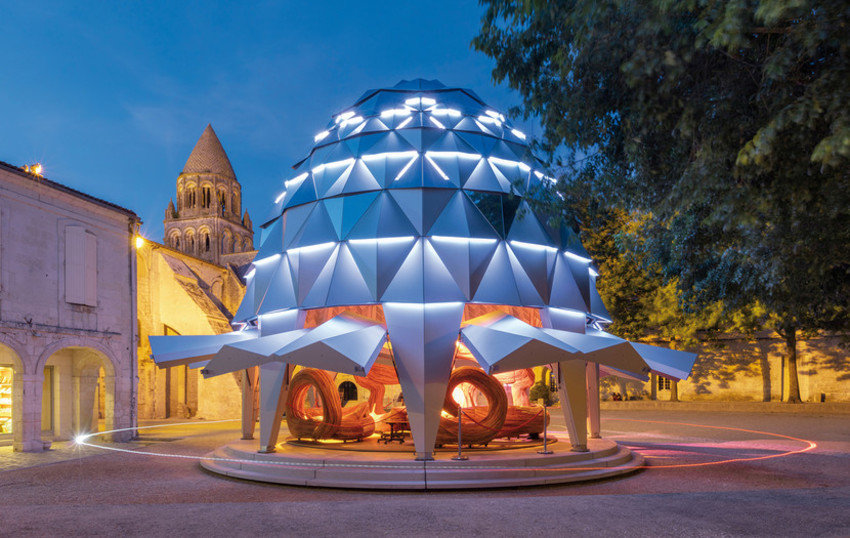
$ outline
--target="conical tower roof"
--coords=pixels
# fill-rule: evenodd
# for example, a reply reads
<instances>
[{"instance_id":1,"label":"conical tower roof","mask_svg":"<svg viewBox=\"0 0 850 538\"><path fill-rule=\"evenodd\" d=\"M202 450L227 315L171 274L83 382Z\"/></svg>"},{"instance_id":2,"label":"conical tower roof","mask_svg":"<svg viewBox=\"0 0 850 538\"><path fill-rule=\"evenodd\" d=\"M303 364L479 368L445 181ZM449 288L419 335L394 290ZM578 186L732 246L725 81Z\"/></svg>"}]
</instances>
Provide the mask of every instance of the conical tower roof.
<instances>
[{"instance_id":1,"label":"conical tower roof","mask_svg":"<svg viewBox=\"0 0 850 538\"><path fill-rule=\"evenodd\" d=\"M232 179L236 179L236 177L229 160L219 140L210 124L208 124L195 146L186 163L183 169L183 174L200 173L209 173L221 175Z\"/></svg>"}]
</instances>

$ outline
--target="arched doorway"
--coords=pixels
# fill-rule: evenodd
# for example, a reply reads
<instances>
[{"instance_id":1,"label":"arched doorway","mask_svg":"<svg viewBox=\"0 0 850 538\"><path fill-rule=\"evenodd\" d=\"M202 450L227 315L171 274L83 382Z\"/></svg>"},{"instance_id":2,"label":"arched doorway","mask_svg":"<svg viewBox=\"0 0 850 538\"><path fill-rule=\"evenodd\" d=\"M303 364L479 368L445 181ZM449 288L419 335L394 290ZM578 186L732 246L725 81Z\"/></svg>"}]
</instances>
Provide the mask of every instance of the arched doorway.
<instances>
[{"instance_id":1,"label":"arched doorway","mask_svg":"<svg viewBox=\"0 0 850 538\"><path fill-rule=\"evenodd\" d=\"M349 381L343 381L338 387L342 407L344 407L348 401L357 401L357 387L353 382Z\"/></svg>"},{"instance_id":2,"label":"arched doorway","mask_svg":"<svg viewBox=\"0 0 850 538\"><path fill-rule=\"evenodd\" d=\"M42 395L42 426L44 435L49 436L56 440L68 440L81 433L111 430L115 428L115 368L109 357L99 350L89 347L68 346L57 350L48 357L44 365L44 389Z\"/></svg>"}]
</instances>

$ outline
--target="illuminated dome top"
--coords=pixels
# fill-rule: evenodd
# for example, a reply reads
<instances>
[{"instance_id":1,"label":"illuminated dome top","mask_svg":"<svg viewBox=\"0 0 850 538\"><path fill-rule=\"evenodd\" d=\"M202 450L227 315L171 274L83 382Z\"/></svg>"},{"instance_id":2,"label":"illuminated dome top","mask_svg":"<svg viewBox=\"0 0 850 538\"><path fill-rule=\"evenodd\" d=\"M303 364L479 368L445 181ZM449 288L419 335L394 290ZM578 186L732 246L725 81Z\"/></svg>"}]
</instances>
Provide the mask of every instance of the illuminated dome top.
<instances>
[{"instance_id":1,"label":"illuminated dome top","mask_svg":"<svg viewBox=\"0 0 850 538\"><path fill-rule=\"evenodd\" d=\"M295 172L275 201L273 212L262 226L261 244L249 283L250 290L234 321L241 322L260 314L289 309L392 302L425 303L455 301L537 307L552 306L589 314L591 319L609 317L596 293L593 272L576 234L566 226L552 227L548 216L536 215L527 200L553 179L544 174L541 161L532 156L524 134L513 127L503 114L486 105L474 92L420 79L401 82L394 87L367 91L354 105L334 115L325 130L316 135L310 155L295 166Z\"/></svg>"}]
</instances>

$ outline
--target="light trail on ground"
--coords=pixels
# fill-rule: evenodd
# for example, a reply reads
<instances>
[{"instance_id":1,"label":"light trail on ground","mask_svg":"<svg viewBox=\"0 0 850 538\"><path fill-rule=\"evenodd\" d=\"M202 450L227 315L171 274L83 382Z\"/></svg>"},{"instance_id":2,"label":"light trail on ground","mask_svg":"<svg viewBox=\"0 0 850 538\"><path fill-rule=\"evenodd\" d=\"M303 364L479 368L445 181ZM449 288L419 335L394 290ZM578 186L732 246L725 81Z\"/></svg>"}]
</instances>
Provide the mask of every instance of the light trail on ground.
<instances>
[{"instance_id":1,"label":"light trail on ground","mask_svg":"<svg viewBox=\"0 0 850 538\"><path fill-rule=\"evenodd\" d=\"M633 470L646 469L674 469L711 466L774 459L805 453L814 450L818 446L816 442L787 435L749 429L678 422L620 418L606 418L605 421L621 421L733 431L779 438L801 443L806 446L799 449L759 456L730 458L716 461L673 464L651 465L588 466L582 467L565 466L529 467L486 465L478 465L469 462L447 465L424 461L408 465L371 463L331 463L299 462L230 458L202 455L171 454L101 445L88 442L89 438L115 433L138 430L231 422L236 422L241 419L152 425L81 434L75 437L74 441L77 445L130 454L181 459L214 461L234 463L246 463L305 468L326 467L388 469L433 469L457 471L487 470L507 472L521 470L545 471L552 472L563 470L576 471L613 470L628 468Z\"/></svg>"}]
</instances>

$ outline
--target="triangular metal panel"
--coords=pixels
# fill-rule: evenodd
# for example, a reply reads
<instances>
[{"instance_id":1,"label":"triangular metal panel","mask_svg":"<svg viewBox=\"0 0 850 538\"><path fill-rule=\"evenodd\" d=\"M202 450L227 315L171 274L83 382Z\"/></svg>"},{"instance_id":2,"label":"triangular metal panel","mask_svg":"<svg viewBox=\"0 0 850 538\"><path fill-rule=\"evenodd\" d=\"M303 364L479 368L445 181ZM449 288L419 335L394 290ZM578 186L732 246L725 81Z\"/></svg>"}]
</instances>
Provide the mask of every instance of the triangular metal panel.
<instances>
[{"instance_id":1,"label":"triangular metal panel","mask_svg":"<svg viewBox=\"0 0 850 538\"><path fill-rule=\"evenodd\" d=\"M262 262L254 264L253 280L254 288L254 295L253 300L258 310L261 306L264 298L275 274L282 260L283 256L279 255L275 257L267 259Z\"/></svg>"},{"instance_id":2,"label":"triangular metal panel","mask_svg":"<svg viewBox=\"0 0 850 538\"><path fill-rule=\"evenodd\" d=\"M365 241L363 242L347 242L347 250L351 255L356 264L361 276L369 289L371 297L378 298L378 245L376 241ZM400 255L400 264L404 256Z\"/></svg>"},{"instance_id":3,"label":"triangular metal panel","mask_svg":"<svg viewBox=\"0 0 850 538\"><path fill-rule=\"evenodd\" d=\"M303 298L300 302L301 308L314 308L327 306L328 293L331 285L341 244L337 244L330 257ZM302 266L305 258L303 252L300 257ZM308 257L310 253L306 253Z\"/></svg>"},{"instance_id":4,"label":"triangular metal panel","mask_svg":"<svg viewBox=\"0 0 850 538\"><path fill-rule=\"evenodd\" d=\"M480 130L471 118L464 118L464 120L468 120L472 122L472 127L468 129L462 129L469 132L462 132L458 134L465 142L475 148L476 152L485 157L489 156L492 149L498 141L498 139L480 133Z\"/></svg>"},{"instance_id":5,"label":"triangular metal panel","mask_svg":"<svg viewBox=\"0 0 850 538\"><path fill-rule=\"evenodd\" d=\"M283 256L272 278L259 308L259 313L273 312L277 310L293 308L297 306L298 303L295 291L295 277L289 262L289 256Z\"/></svg>"},{"instance_id":6,"label":"triangular metal panel","mask_svg":"<svg viewBox=\"0 0 850 538\"><path fill-rule=\"evenodd\" d=\"M535 216L530 206L523 200L508 233L508 240L551 247L556 247L550 237Z\"/></svg>"},{"instance_id":7,"label":"triangular metal panel","mask_svg":"<svg viewBox=\"0 0 850 538\"><path fill-rule=\"evenodd\" d=\"M378 118L370 118L365 121L365 125L360 134L365 134L375 132L381 132L388 131L389 127L383 122Z\"/></svg>"},{"instance_id":8,"label":"triangular metal panel","mask_svg":"<svg viewBox=\"0 0 850 538\"><path fill-rule=\"evenodd\" d=\"M511 264L504 243L500 242L484 274L473 293L474 302L513 305L520 305L521 303Z\"/></svg>"},{"instance_id":9,"label":"triangular metal panel","mask_svg":"<svg viewBox=\"0 0 850 538\"><path fill-rule=\"evenodd\" d=\"M232 322L237 323L243 323L256 315L257 311L255 299L255 291L254 279L250 278L247 282L244 296L236 312L233 317Z\"/></svg>"},{"instance_id":10,"label":"triangular metal panel","mask_svg":"<svg viewBox=\"0 0 850 538\"><path fill-rule=\"evenodd\" d=\"M368 135L369 137L373 136L377 138L376 142L368 149L368 154L373 155L380 153L412 151L417 149L397 133L393 131L387 131L389 132L373 135Z\"/></svg>"},{"instance_id":11,"label":"triangular metal panel","mask_svg":"<svg viewBox=\"0 0 850 538\"><path fill-rule=\"evenodd\" d=\"M399 135L407 141L412 147L421 152L423 147L422 142L423 135L422 134L422 129L413 129L405 128L397 131ZM405 127L409 127L414 122L412 122Z\"/></svg>"},{"instance_id":12,"label":"triangular metal panel","mask_svg":"<svg viewBox=\"0 0 850 538\"><path fill-rule=\"evenodd\" d=\"M457 152L473 154L478 152L476 149L465 141L458 135L450 131L441 132L439 137L427 144L423 143L423 150L438 152ZM440 123L444 123L443 119L439 118Z\"/></svg>"},{"instance_id":13,"label":"triangular metal panel","mask_svg":"<svg viewBox=\"0 0 850 538\"><path fill-rule=\"evenodd\" d=\"M283 218L278 218L272 225L264 229L264 236L255 259L260 260L279 253L283 250Z\"/></svg>"},{"instance_id":14,"label":"triangular metal panel","mask_svg":"<svg viewBox=\"0 0 850 538\"><path fill-rule=\"evenodd\" d=\"M431 303L453 301L467 301L468 293L463 291L443 260L428 241L422 241L423 262L424 302Z\"/></svg>"},{"instance_id":15,"label":"triangular metal panel","mask_svg":"<svg viewBox=\"0 0 850 538\"><path fill-rule=\"evenodd\" d=\"M424 286L422 242L420 239L410 251L402 264L396 272L392 280L381 295L380 300L384 302L424 303ZM381 278L379 274L379 288Z\"/></svg>"},{"instance_id":16,"label":"triangular metal panel","mask_svg":"<svg viewBox=\"0 0 850 538\"><path fill-rule=\"evenodd\" d=\"M360 235L361 232L356 225L348 237L350 239L365 239L381 237L399 237L416 236L418 233L415 227L407 218L403 210L399 206L388 192L384 191L380 195L378 199L371 209L378 205L379 215L376 232L368 236Z\"/></svg>"},{"instance_id":17,"label":"triangular metal panel","mask_svg":"<svg viewBox=\"0 0 850 538\"><path fill-rule=\"evenodd\" d=\"M299 186L293 188L295 190L288 190L283 205L285 209L297 206L311 202L317 199L316 191L312 176L308 176Z\"/></svg>"},{"instance_id":18,"label":"triangular metal panel","mask_svg":"<svg viewBox=\"0 0 850 538\"><path fill-rule=\"evenodd\" d=\"M387 288L395 278L403 263L407 260L412 249L417 248L418 241L412 238L408 241L377 241L377 292L379 299L383 296Z\"/></svg>"},{"instance_id":19,"label":"triangular metal panel","mask_svg":"<svg viewBox=\"0 0 850 538\"><path fill-rule=\"evenodd\" d=\"M607 309L596 287L596 279L592 276L589 289L590 295L590 312L594 315L609 321L613 321L611 314Z\"/></svg>"},{"instance_id":20,"label":"triangular metal panel","mask_svg":"<svg viewBox=\"0 0 850 538\"><path fill-rule=\"evenodd\" d=\"M319 200L315 205L314 209L310 214L296 236L290 244L288 248L296 248L315 245L328 242L341 240L337 235L332 219L328 213L324 204L324 200Z\"/></svg>"},{"instance_id":21,"label":"triangular metal panel","mask_svg":"<svg viewBox=\"0 0 850 538\"><path fill-rule=\"evenodd\" d=\"M408 221L415 227L417 234L423 235L423 191L419 189L393 189L388 192L399 206L405 215Z\"/></svg>"},{"instance_id":22,"label":"triangular metal panel","mask_svg":"<svg viewBox=\"0 0 850 538\"><path fill-rule=\"evenodd\" d=\"M387 178L389 182L385 185L389 188L421 188L423 185L423 178L424 160L420 155L410 165L406 159L404 166L399 168L399 172L391 179ZM388 163L388 173L389 171L389 161Z\"/></svg>"},{"instance_id":23,"label":"triangular metal panel","mask_svg":"<svg viewBox=\"0 0 850 538\"><path fill-rule=\"evenodd\" d=\"M588 307L589 312L592 308L590 291L591 287L591 278L589 272L589 263L575 258L569 255L563 254L567 261L583 300Z\"/></svg>"},{"instance_id":24,"label":"triangular metal panel","mask_svg":"<svg viewBox=\"0 0 850 538\"><path fill-rule=\"evenodd\" d=\"M351 230L357 223L379 196L380 192L374 191L366 193L345 196L341 198L343 202L342 224L340 237L347 238Z\"/></svg>"},{"instance_id":25,"label":"triangular metal panel","mask_svg":"<svg viewBox=\"0 0 850 538\"><path fill-rule=\"evenodd\" d=\"M470 231L468 227L466 211L463 202L464 196L462 191L457 190L445 206L442 212L432 225L427 231L427 235L437 235L459 237L466 238L470 237Z\"/></svg>"},{"instance_id":26,"label":"triangular metal panel","mask_svg":"<svg viewBox=\"0 0 850 538\"><path fill-rule=\"evenodd\" d=\"M468 244L469 251L470 285L470 296L474 295L489 265L492 258L497 251L501 242L498 241L486 242L473 241Z\"/></svg>"},{"instance_id":27,"label":"triangular metal panel","mask_svg":"<svg viewBox=\"0 0 850 538\"><path fill-rule=\"evenodd\" d=\"M337 236L340 237L344 237L343 228L343 221L344 197L325 198L323 201L326 210Z\"/></svg>"},{"instance_id":28,"label":"triangular metal panel","mask_svg":"<svg viewBox=\"0 0 850 538\"><path fill-rule=\"evenodd\" d=\"M504 179L497 178L497 173L486 159L483 159L478 161L471 172L465 176L461 176L466 179L463 188L469 190L511 193L510 187L506 185Z\"/></svg>"},{"instance_id":29,"label":"triangular metal panel","mask_svg":"<svg viewBox=\"0 0 850 538\"><path fill-rule=\"evenodd\" d=\"M418 191L422 193L422 226L423 234L432 227L434 223L444 210L446 206L456 193L453 189L425 189Z\"/></svg>"},{"instance_id":30,"label":"triangular metal panel","mask_svg":"<svg viewBox=\"0 0 850 538\"><path fill-rule=\"evenodd\" d=\"M548 273L546 266L546 251L536 252L539 259L535 260L529 256L525 257L528 267L520 261L517 255L520 249L513 249L508 245L507 250L523 306L534 306L541 307L548 304ZM534 271L530 274L529 270Z\"/></svg>"},{"instance_id":31,"label":"triangular metal panel","mask_svg":"<svg viewBox=\"0 0 850 538\"><path fill-rule=\"evenodd\" d=\"M428 241L430 248L426 250L426 254L432 249L434 253L448 270L457 286L461 291L466 301L471 300L470 283L470 247L468 241L460 240L435 238L431 237ZM429 282L427 272L428 260L426 257L426 286Z\"/></svg>"},{"instance_id":32,"label":"triangular metal panel","mask_svg":"<svg viewBox=\"0 0 850 538\"><path fill-rule=\"evenodd\" d=\"M349 250L347 245L341 243L336 261L336 265L327 298L327 306L334 306L360 304L365 304L377 301L377 297L370 288L360 271L358 265Z\"/></svg>"},{"instance_id":33,"label":"triangular metal panel","mask_svg":"<svg viewBox=\"0 0 850 538\"><path fill-rule=\"evenodd\" d=\"M290 252L290 262L294 265L297 263L298 287L298 301L299 305L303 304L305 299L312 288L316 280L335 253L339 243L304 249L300 249L297 253L297 262L292 259L295 255Z\"/></svg>"},{"instance_id":34,"label":"triangular metal panel","mask_svg":"<svg viewBox=\"0 0 850 538\"><path fill-rule=\"evenodd\" d=\"M348 194L367 191L381 190L382 184L375 177L368 168L362 161L358 160L354 165L342 189L342 193Z\"/></svg>"},{"instance_id":35,"label":"triangular metal panel","mask_svg":"<svg viewBox=\"0 0 850 538\"><path fill-rule=\"evenodd\" d=\"M562 254L557 257L552 271L551 278L549 303L551 306L576 310L583 312L589 311L589 306L585 301L582 294L577 285L569 266L566 255Z\"/></svg>"}]
</instances>

